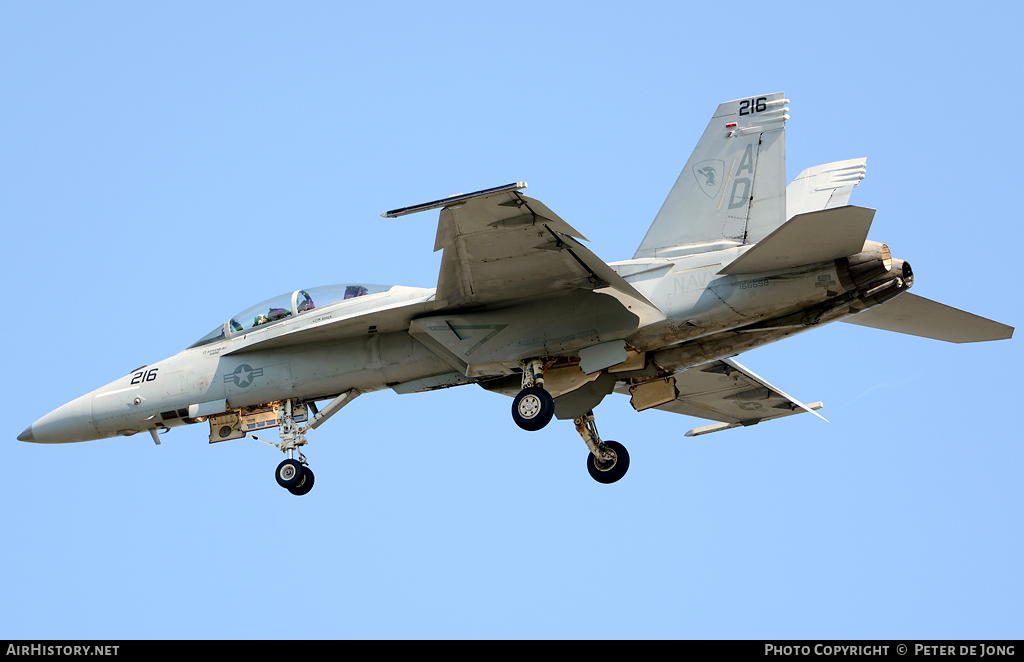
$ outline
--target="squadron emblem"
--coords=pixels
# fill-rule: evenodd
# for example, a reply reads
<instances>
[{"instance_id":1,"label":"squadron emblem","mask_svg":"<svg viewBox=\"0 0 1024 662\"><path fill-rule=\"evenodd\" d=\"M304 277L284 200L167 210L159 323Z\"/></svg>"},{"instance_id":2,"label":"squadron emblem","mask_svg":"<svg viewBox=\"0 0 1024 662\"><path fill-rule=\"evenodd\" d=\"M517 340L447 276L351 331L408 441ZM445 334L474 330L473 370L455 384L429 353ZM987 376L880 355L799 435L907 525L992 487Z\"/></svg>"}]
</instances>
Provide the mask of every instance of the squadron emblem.
<instances>
[{"instance_id":1,"label":"squadron emblem","mask_svg":"<svg viewBox=\"0 0 1024 662\"><path fill-rule=\"evenodd\" d=\"M723 160L706 160L697 164L692 167L692 171L701 190L711 199L715 199L721 191L724 166Z\"/></svg>"}]
</instances>

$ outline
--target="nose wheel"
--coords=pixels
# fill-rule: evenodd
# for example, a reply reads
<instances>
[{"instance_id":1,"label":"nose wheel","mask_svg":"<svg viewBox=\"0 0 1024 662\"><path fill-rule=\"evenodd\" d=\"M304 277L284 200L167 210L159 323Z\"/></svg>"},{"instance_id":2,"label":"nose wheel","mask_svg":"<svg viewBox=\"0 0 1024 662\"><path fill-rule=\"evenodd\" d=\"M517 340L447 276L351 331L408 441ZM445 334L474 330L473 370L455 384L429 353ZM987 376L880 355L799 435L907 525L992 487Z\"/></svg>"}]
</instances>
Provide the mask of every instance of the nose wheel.
<instances>
[{"instance_id":1,"label":"nose wheel","mask_svg":"<svg viewBox=\"0 0 1024 662\"><path fill-rule=\"evenodd\" d=\"M301 496L306 494L312 489L315 478L313 473L309 467L294 459L288 459L281 462L276 469L275 477L279 485L295 495Z\"/></svg>"},{"instance_id":2,"label":"nose wheel","mask_svg":"<svg viewBox=\"0 0 1024 662\"><path fill-rule=\"evenodd\" d=\"M293 459L286 459L278 465L275 475L277 481L280 486L286 489L298 486L303 479L303 474L304 468L300 461Z\"/></svg>"}]
</instances>

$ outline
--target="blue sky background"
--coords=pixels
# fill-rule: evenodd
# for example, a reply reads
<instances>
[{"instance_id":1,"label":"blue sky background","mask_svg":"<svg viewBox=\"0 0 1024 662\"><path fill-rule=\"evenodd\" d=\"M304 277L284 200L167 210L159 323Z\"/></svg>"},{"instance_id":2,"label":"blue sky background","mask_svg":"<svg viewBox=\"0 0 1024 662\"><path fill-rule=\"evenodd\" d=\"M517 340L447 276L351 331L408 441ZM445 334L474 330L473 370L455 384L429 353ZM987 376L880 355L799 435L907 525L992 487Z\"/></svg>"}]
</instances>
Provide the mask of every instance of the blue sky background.
<instances>
[{"instance_id":1,"label":"blue sky background","mask_svg":"<svg viewBox=\"0 0 1024 662\"><path fill-rule=\"evenodd\" d=\"M1019 3L706 3L587 3L3 3L0 7L0 262L7 288L3 383L5 472L0 487L0 638L654 637L665 638L1022 638L1022 551L1021 340L958 346L838 323L741 356L740 361L798 399L824 401L828 424L807 415L694 439L682 435L703 422L653 410L637 415L623 396L608 397L596 412L600 432L630 448L631 471L615 486L597 485L586 472L586 448L568 421L526 434L510 421L508 399L472 386L407 397L385 392L364 396L309 437L317 487L303 499L284 493L272 479L281 454L250 439L209 446L202 426L173 430L157 448L147 435L60 446L18 443L16 434L50 410L139 366L178 352L230 315L270 296L302 287L354 281L433 287L441 255L432 253L437 212L386 220L386 210L518 180L589 239L606 262L630 258L719 102L783 90L791 101L787 137L789 178L816 164L866 155L869 174L851 202L878 209L871 236L914 265L916 293L1021 327L1022 12Z\"/></svg>"}]
</instances>

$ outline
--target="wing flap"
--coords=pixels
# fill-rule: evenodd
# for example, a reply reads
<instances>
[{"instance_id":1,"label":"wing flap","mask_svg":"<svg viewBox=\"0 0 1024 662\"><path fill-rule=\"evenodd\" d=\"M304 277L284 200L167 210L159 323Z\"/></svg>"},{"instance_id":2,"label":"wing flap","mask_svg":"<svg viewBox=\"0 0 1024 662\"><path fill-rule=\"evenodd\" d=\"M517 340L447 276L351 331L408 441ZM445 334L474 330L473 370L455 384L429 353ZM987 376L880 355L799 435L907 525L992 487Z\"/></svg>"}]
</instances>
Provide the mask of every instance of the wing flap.
<instances>
[{"instance_id":1,"label":"wing flap","mask_svg":"<svg viewBox=\"0 0 1024 662\"><path fill-rule=\"evenodd\" d=\"M904 292L888 302L842 320L851 324L955 343L980 342L1012 338L1014 328L908 292Z\"/></svg>"},{"instance_id":2,"label":"wing flap","mask_svg":"<svg viewBox=\"0 0 1024 662\"><path fill-rule=\"evenodd\" d=\"M832 260L856 254L862 250L876 210L854 206L845 206L836 208L800 214L792 218L726 267L720 272L732 275L768 272Z\"/></svg>"}]
</instances>

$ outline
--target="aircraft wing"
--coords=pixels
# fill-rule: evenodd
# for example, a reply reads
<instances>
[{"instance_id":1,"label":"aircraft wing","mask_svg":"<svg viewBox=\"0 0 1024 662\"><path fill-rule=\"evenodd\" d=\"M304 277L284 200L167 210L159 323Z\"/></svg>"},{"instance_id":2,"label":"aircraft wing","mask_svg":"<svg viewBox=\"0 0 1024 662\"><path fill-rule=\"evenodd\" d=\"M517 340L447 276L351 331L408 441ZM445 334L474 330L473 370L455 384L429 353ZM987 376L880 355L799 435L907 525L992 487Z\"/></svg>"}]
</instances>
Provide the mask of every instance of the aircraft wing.
<instances>
[{"instance_id":1,"label":"aircraft wing","mask_svg":"<svg viewBox=\"0 0 1024 662\"><path fill-rule=\"evenodd\" d=\"M823 407L821 402L803 404L770 384L746 368L728 358L685 370L670 377L675 387L675 398L661 404L637 403L637 396L634 391L634 407L641 411L651 408L717 421L718 424L696 428L687 432L685 436L697 436L741 426L750 426L764 421L806 412L822 417L813 411Z\"/></svg>"},{"instance_id":2,"label":"aircraft wing","mask_svg":"<svg viewBox=\"0 0 1024 662\"><path fill-rule=\"evenodd\" d=\"M390 218L441 207L434 251L444 249L436 294L436 308L464 308L504 302L576 289L613 288L654 307L648 300L577 240L585 238L544 204L519 192L527 184L520 182L387 212L382 216Z\"/></svg>"}]
</instances>

